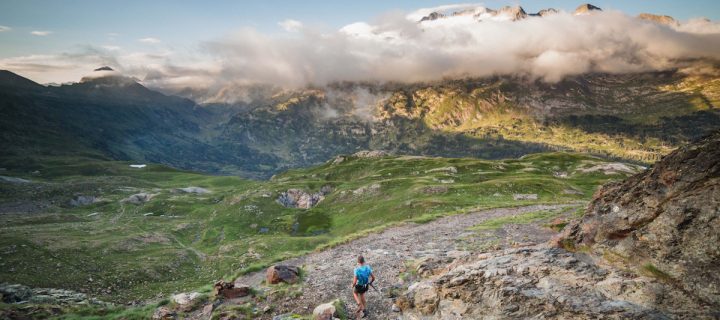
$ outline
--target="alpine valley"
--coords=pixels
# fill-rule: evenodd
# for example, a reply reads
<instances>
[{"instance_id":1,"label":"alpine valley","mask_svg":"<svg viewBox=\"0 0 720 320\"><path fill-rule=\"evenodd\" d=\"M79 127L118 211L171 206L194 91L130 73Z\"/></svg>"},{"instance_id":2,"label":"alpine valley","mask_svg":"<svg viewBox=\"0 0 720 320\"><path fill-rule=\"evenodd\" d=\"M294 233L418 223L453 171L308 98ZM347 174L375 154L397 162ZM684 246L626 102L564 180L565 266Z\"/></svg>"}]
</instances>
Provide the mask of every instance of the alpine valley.
<instances>
[{"instance_id":1,"label":"alpine valley","mask_svg":"<svg viewBox=\"0 0 720 320\"><path fill-rule=\"evenodd\" d=\"M347 80L291 87L270 84L230 85L219 90L161 86L102 65L77 82L46 86L4 69L0 74L0 319L352 319L355 303L348 287L356 255L363 254L378 275L378 292L368 291L369 319L716 319L720 314L720 253L717 245L720 232L720 63L713 59L688 58L669 68L623 72L591 70L550 80L527 72L442 77L425 81ZM435 24L454 19L510 24L564 14L552 8L529 14L520 6L496 9L478 7L424 11L413 24ZM635 18L657 28L680 28L681 22L669 16L643 14ZM602 10L586 3L572 15L591 15Z\"/></svg>"}]
</instances>

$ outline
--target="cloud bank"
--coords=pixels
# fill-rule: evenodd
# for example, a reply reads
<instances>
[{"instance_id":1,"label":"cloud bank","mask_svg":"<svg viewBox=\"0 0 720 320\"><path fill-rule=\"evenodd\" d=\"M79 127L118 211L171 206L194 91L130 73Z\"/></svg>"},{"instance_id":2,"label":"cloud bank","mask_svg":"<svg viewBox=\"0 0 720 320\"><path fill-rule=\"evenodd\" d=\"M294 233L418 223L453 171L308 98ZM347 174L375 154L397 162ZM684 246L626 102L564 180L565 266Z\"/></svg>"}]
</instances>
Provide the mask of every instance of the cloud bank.
<instances>
[{"instance_id":1,"label":"cloud bank","mask_svg":"<svg viewBox=\"0 0 720 320\"><path fill-rule=\"evenodd\" d=\"M31 31L30 34L37 36L47 36L53 33L52 31L38 30L34 31Z\"/></svg>"},{"instance_id":2,"label":"cloud bank","mask_svg":"<svg viewBox=\"0 0 720 320\"><path fill-rule=\"evenodd\" d=\"M459 17L418 23L418 18L439 8L428 8L409 13L388 13L371 22L357 22L335 30L313 29L298 21L288 20L279 23L287 32L279 34L266 34L251 28L244 28L199 45L199 50L191 56L144 56L140 53L122 53L117 50L103 50L84 60L112 60L114 68L144 80L148 85L173 90L187 89L206 93L204 100L215 101L243 99L243 87L267 84L280 87L295 88L311 85L320 86L341 81L411 82L432 81L446 78L481 77L496 75L519 75L554 83L568 76L591 72L626 73L685 68L700 60L716 65L720 58L720 24L697 18L673 27L643 20L618 12L608 11L578 16L563 12L543 17L529 17L520 21L476 20ZM22 68L23 62L16 58L0 59L0 68L11 66ZM439 9L462 9L471 5L449 5ZM147 43L159 43L148 38L140 40Z\"/></svg>"}]
</instances>

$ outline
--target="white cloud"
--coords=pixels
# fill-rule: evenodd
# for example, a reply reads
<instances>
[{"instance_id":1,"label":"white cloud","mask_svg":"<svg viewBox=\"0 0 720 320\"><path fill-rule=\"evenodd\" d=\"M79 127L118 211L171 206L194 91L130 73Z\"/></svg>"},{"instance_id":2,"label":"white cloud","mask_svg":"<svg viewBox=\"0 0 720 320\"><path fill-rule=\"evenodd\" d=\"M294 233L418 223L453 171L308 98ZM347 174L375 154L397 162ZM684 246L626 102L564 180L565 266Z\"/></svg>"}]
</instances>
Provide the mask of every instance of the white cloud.
<instances>
[{"instance_id":1,"label":"white cloud","mask_svg":"<svg viewBox=\"0 0 720 320\"><path fill-rule=\"evenodd\" d=\"M581 17L563 13L541 18L532 17L518 21L475 21L471 19L440 19L431 24L421 24L407 19L407 15L388 15L373 23L359 22L346 26L335 32L321 32L307 29L298 37L291 38L268 35L252 29L243 29L222 39L207 43L206 48L221 66L222 73L217 76L218 82L243 80L252 83L267 83L285 86L323 85L335 81L392 81L409 82L438 80L443 78L480 77L502 74L515 74L557 82L564 77L589 72L621 73L671 69L684 66L693 59L720 59L720 33L700 34L691 30L681 32L662 25L648 23L618 12L607 11Z\"/></svg>"},{"instance_id":2,"label":"white cloud","mask_svg":"<svg viewBox=\"0 0 720 320\"><path fill-rule=\"evenodd\" d=\"M144 38L138 39L138 41L149 44L156 44L161 42L162 41L158 39L153 37L148 37Z\"/></svg>"},{"instance_id":3,"label":"white cloud","mask_svg":"<svg viewBox=\"0 0 720 320\"><path fill-rule=\"evenodd\" d=\"M286 20L279 22L278 25L282 27L285 30L289 32L296 32L300 30L303 26L302 22L296 20L290 19L286 19Z\"/></svg>"},{"instance_id":4,"label":"white cloud","mask_svg":"<svg viewBox=\"0 0 720 320\"><path fill-rule=\"evenodd\" d=\"M33 31L29 32L33 35L38 36L47 36L53 33L52 31L40 30L35 30L37 31Z\"/></svg>"},{"instance_id":5,"label":"white cloud","mask_svg":"<svg viewBox=\"0 0 720 320\"><path fill-rule=\"evenodd\" d=\"M103 45L102 48L109 51L117 51L121 49L121 47L120 46L110 45Z\"/></svg>"},{"instance_id":6,"label":"white cloud","mask_svg":"<svg viewBox=\"0 0 720 320\"><path fill-rule=\"evenodd\" d=\"M0 32L4 32L12 30L10 27L6 26L4 26L0 25Z\"/></svg>"},{"instance_id":7,"label":"white cloud","mask_svg":"<svg viewBox=\"0 0 720 320\"><path fill-rule=\"evenodd\" d=\"M286 34L266 34L251 28L244 28L220 38L202 43L199 51L159 52L159 46L153 46L149 52L126 52L110 46L73 55L35 56L0 59L0 69L18 70L46 82L64 82L78 79L89 70L104 65L115 65L125 74L142 79L146 84L170 90L191 89L202 93L212 101L244 99L264 90L264 85L287 88L329 84L337 81L418 82L451 78L514 75L554 82L569 76L590 72L623 73L676 69L692 70L700 62L720 60L720 24L705 20L692 20L673 27L648 22L614 11L606 11L591 15L577 16L563 12L545 17L532 17L514 22L488 20L480 22L462 17L436 20L429 24L407 19L438 8L430 8L415 14L398 13L384 15L371 22L353 23L337 30L318 30L302 25L302 31L290 37ZM442 9L455 10L469 5L453 5ZM159 43L154 37L139 40L148 43Z\"/></svg>"}]
</instances>

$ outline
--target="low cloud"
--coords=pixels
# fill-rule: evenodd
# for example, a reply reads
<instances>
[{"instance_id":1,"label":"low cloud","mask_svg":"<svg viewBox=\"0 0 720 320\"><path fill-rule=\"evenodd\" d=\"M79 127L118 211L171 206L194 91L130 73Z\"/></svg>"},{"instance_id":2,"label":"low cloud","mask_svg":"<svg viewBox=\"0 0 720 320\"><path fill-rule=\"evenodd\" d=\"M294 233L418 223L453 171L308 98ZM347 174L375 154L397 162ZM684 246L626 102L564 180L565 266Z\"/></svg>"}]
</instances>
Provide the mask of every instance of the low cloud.
<instances>
[{"instance_id":1,"label":"low cloud","mask_svg":"<svg viewBox=\"0 0 720 320\"><path fill-rule=\"evenodd\" d=\"M12 30L10 27L0 25L0 32L6 32Z\"/></svg>"},{"instance_id":2,"label":"low cloud","mask_svg":"<svg viewBox=\"0 0 720 320\"><path fill-rule=\"evenodd\" d=\"M45 31L37 30L35 31L31 31L30 34L37 36L47 36L53 33L52 31Z\"/></svg>"},{"instance_id":3,"label":"low cloud","mask_svg":"<svg viewBox=\"0 0 720 320\"><path fill-rule=\"evenodd\" d=\"M641 20L616 12L600 12L592 15L576 16L565 12L541 18L530 18L514 22L510 21L439 20L426 25L407 18L420 14L386 16L375 23L354 23L330 33L304 29L300 37L285 38L267 35L252 29L243 29L225 38L207 43L206 48L222 65L218 80L241 79L251 82L269 83L287 86L322 85L338 81L387 81L410 82L439 80L444 78L479 77L503 74L517 74L552 82L558 81L565 77L590 72L623 73L670 69L685 66L689 61L701 59L720 60L720 31L712 32L719 25L706 21L693 21L675 28Z\"/></svg>"},{"instance_id":4,"label":"low cloud","mask_svg":"<svg viewBox=\"0 0 720 320\"><path fill-rule=\"evenodd\" d=\"M189 91L196 100L203 102L225 102L247 101L262 93L273 92L274 88L300 88L346 81L361 82L420 82L454 78L514 75L551 82L559 81L566 77L591 72L628 73L675 69L690 70L704 70L720 62L720 24L704 19L694 19L670 26L643 20L615 11L605 11L579 16L564 12L542 17L530 17L518 21L486 20L480 21L466 16L419 23L421 17L439 8L430 8L409 13L398 12L385 14L372 21L352 23L336 30L312 28L294 20L285 20L279 25L292 33L264 33L252 28L243 28L216 39L205 41L190 53L130 53L109 48L84 53L86 57L67 62L62 54L52 58L32 59L10 58L0 59L0 68L39 69L28 67L34 63L62 68L112 59L116 62L113 67L128 75L143 79L145 84L171 92ZM440 7L444 10L460 10L473 5L462 4ZM145 43L159 44L160 40L150 37L138 40ZM97 63L86 70L105 64Z\"/></svg>"},{"instance_id":5,"label":"low cloud","mask_svg":"<svg viewBox=\"0 0 720 320\"><path fill-rule=\"evenodd\" d=\"M282 27L285 30L289 32L296 32L300 30L303 26L302 22L295 20L291 19L287 19L278 23L278 25Z\"/></svg>"},{"instance_id":6,"label":"low cloud","mask_svg":"<svg viewBox=\"0 0 720 320\"><path fill-rule=\"evenodd\" d=\"M144 38L138 39L139 42L150 44L156 44L161 42L162 41L158 39L153 37L148 37Z\"/></svg>"}]
</instances>

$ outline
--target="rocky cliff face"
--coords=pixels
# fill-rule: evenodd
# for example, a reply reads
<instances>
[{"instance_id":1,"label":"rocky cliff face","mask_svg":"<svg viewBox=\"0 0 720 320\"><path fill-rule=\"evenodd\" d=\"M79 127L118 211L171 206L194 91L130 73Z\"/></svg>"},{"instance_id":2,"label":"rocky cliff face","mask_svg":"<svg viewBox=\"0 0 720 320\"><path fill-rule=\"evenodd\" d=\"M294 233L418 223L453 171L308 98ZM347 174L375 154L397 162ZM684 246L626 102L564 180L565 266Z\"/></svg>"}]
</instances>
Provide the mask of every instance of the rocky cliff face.
<instances>
[{"instance_id":1,"label":"rocky cliff face","mask_svg":"<svg viewBox=\"0 0 720 320\"><path fill-rule=\"evenodd\" d=\"M439 274L412 285L396 301L406 319L533 318L578 319L618 318L622 319L717 318L720 314L720 248L720 130L704 139L675 151L649 169L622 182L607 185L598 191L583 218L569 225L549 244L478 254L461 264L452 264Z\"/></svg>"},{"instance_id":2,"label":"rocky cliff face","mask_svg":"<svg viewBox=\"0 0 720 320\"><path fill-rule=\"evenodd\" d=\"M625 181L608 185L597 192L584 217L579 221L568 226L559 239L559 244L578 248L582 246L590 248L595 253L614 256L622 265L637 268L668 281L702 302L720 310L720 217L720 130L696 143L681 148L667 156L651 169L630 178Z\"/></svg>"}]
</instances>

